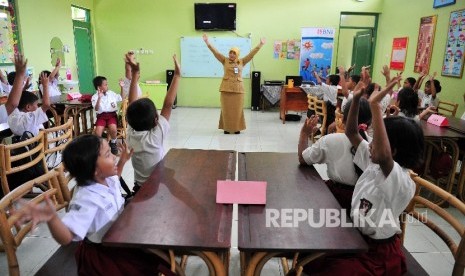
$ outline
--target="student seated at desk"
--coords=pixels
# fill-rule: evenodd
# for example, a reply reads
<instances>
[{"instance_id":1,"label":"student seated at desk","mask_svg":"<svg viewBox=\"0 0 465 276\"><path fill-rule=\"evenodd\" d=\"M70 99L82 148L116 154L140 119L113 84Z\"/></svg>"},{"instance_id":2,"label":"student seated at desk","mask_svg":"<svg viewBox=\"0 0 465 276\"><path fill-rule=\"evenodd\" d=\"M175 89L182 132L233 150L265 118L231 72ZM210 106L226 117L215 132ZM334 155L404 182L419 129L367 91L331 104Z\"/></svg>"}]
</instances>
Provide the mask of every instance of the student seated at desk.
<instances>
[{"instance_id":1,"label":"student seated at desk","mask_svg":"<svg viewBox=\"0 0 465 276\"><path fill-rule=\"evenodd\" d=\"M39 109L38 102L39 99L33 92L23 91L17 108L9 115L8 119L8 123L13 134L20 136L26 131L31 132L34 136L38 135L40 129L43 129L43 123L47 122L48 118L46 112L50 107L50 101L48 95L48 79L45 74L41 74L41 79L42 83L47 84L44 90L44 96L41 107ZM18 74L17 78L21 77Z\"/></svg>"},{"instance_id":2,"label":"student seated at desk","mask_svg":"<svg viewBox=\"0 0 465 276\"><path fill-rule=\"evenodd\" d=\"M104 235L122 212L124 207L124 199L121 195L119 177L123 169L124 165L133 153L128 151L125 145L121 145L121 154L118 162L111 152L107 141L93 135L84 135L74 139L63 151L63 161L66 168L75 179L77 183L68 211L62 219L60 219L50 198L46 197L46 204L40 205L30 202L17 212L24 221L32 220L34 224L46 222L55 240L62 245L66 245L73 241L80 242L75 254L78 270L77 275L158 275L158 272L169 273L168 265L160 258L155 255L136 248L129 248L107 247L101 244Z\"/></svg>"},{"instance_id":3,"label":"student seated at desk","mask_svg":"<svg viewBox=\"0 0 465 276\"><path fill-rule=\"evenodd\" d=\"M420 108L427 108L428 106L432 106L437 107L439 103L439 99L436 95L441 92L442 89L439 81L435 79L437 73L435 72L430 77L429 75L429 80L425 84L424 91L419 89L421 86L423 81L427 76L426 72L421 72L418 79L415 84L414 89L417 93L420 100Z\"/></svg>"},{"instance_id":4,"label":"student seated at desk","mask_svg":"<svg viewBox=\"0 0 465 276\"><path fill-rule=\"evenodd\" d=\"M173 57L175 68L174 75L169 89L165 97L162 109L159 116L157 110L154 104L150 99L146 98L137 99L137 87L136 85L140 75L139 63L136 63L132 56L127 54L126 61L132 68L132 77L128 101L127 118L128 125L127 134L127 143L134 151L132 162L134 170L134 178L135 182L134 189L135 194L141 186L149 177L154 168L165 155L164 148L164 141L168 134L170 128L169 121L173 104L176 96L180 75L180 68L175 54Z\"/></svg>"},{"instance_id":5,"label":"student seated at desk","mask_svg":"<svg viewBox=\"0 0 465 276\"><path fill-rule=\"evenodd\" d=\"M97 114L95 133L97 136L101 137L105 127L108 127L108 132L110 136L110 146L112 154L117 155L118 151L116 143L118 118L117 115L118 106L117 103L122 101L122 96L108 89L108 83L106 78L102 76L98 76L93 79L93 84L97 92L92 96L91 101L94 108Z\"/></svg>"},{"instance_id":6,"label":"student seated at desk","mask_svg":"<svg viewBox=\"0 0 465 276\"><path fill-rule=\"evenodd\" d=\"M1 88L0 91L4 94L9 95L12 90L12 87L16 77L16 72L18 71L13 71L7 74L6 79L4 75L0 69L0 84ZM22 90L32 91L32 87L31 78L29 75L26 79L26 71L24 71L24 77L22 82L23 88L22 86Z\"/></svg>"},{"instance_id":7,"label":"student seated at desk","mask_svg":"<svg viewBox=\"0 0 465 276\"><path fill-rule=\"evenodd\" d=\"M11 92L8 97L7 101L4 105L0 105L0 123L7 123L9 115L13 113L14 110L18 107L23 89L23 84L25 76L26 69L27 63L27 59L24 59L22 55L16 54L14 58L15 72L19 72L19 76L14 80Z\"/></svg>"},{"instance_id":8,"label":"student seated at desk","mask_svg":"<svg viewBox=\"0 0 465 276\"><path fill-rule=\"evenodd\" d=\"M364 90L355 91L348 118L345 132L355 151L354 161L364 172L357 181L352 199L352 205L351 218L358 223L357 227L368 244L368 252L350 255L340 256L335 255L314 261L305 266L304 270L314 275L347 275L350 270L350 275L403 275L406 271L406 262L399 236L401 232L399 217L413 198L416 186L410 177L409 170L419 165L423 154L424 140L422 131L419 125L410 119L397 116L383 119L384 112L381 108L381 100L395 84L400 76L397 76L382 92L374 92L369 101L372 114L374 133L373 139L370 144L359 135L357 124L357 120L359 109L359 102Z\"/></svg>"},{"instance_id":9,"label":"student seated at desk","mask_svg":"<svg viewBox=\"0 0 465 276\"><path fill-rule=\"evenodd\" d=\"M323 136L315 143L309 146L308 141L311 134L317 130L318 117L314 115L308 118L301 129L298 147L299 164L321 164L325 163L327 166L327 173L329 180L325 182L343 209L350 211L351 207L351 201L355 183L362 172L353 165L353 155L351 151L352 146L347 136L343 133L334 133ZM369 140L365 131L371 122L371 112L367 99L361 99L358 120L359 131L364 139ZM347 118L352 100L347 103L344 113L344 118Z\"/></svg>"},{"instance_id":10,"label":"student seated at desk","mask_svg":"<svg viewBox=\"0 0 465 276\"><path fill-rule=\"evenodd\" d=\"M53 71L51 72L47 70L42 71L41 74L43 73L48 77L48 81L49 97L52 97L61 96L61 92L58 87L58 84L59 70L61 66L61 62L60 58L57 58L55 67ZM39 90L42 95L43 92L43 88L44 86L39 77L38 83L39 85Z\"/></svg>"}]
</instances>

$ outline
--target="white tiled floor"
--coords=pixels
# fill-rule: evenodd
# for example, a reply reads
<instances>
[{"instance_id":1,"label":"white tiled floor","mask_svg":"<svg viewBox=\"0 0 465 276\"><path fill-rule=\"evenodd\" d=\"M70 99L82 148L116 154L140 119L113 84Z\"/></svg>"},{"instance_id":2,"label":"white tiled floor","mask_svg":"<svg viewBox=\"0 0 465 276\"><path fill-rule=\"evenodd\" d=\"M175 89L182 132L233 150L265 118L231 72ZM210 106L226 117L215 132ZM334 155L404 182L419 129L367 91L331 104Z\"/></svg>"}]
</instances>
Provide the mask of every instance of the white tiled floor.
<instances>
[{"instance_id":1,"label":"white tiled floor","mask_svg":"<svg viewBox=\"0 0 465 276\"><path fill-rule=\"evenodd\" d=\"M245 110L247 129L239 135L224 135L222 131L217 129L220 110L215 108L185 108L179 107L173 110L170 121L171 130L165 145L167 151L172 148L231 149L229 150L244 151L280 152L297 152L297 146L300 129L304 121L282 123L279 119L278 111L268 111L264 112ZM454 260L447 246L430 231L419 223L408 223L406 234L405 246L426 270L431 275L451 275ZM41 225L38 229L24 240L18 251L18 256L22 275L33 275L54 252L58 248L58 244L53 240L46 226ZM239 275L239 256L237 248L237 206L234 207L235 213L233 217L233 232L230 267L230 275ZM191 257L188 262L187 275L207 275L207 269L199 259ZM283 275L282 268L277 260L271 260L264 268L263 275ZM123 176L128 184L133 183L133 170L130 162L128 162L123 172ZM0 275L7 275L6 257L4 253L0 253ZM317 169L323 178L327 178L324 165L317 165ZM428 212L428 218L433 220L437 216ZM461 238L457 235L451 235L456 242ZM459 212L453 211L459 216Z\"/></svg>"}]
</instances>

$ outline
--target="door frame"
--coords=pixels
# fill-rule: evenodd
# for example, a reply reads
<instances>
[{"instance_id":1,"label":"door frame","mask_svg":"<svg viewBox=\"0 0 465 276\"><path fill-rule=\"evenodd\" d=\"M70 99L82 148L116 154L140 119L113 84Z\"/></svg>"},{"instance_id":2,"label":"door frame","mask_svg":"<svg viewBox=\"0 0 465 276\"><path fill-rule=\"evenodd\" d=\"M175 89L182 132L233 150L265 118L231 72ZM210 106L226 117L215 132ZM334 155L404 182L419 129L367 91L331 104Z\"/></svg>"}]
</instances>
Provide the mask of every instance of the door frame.
<instances>
[{"instance_id":1,"label":"door frame","mask_svg":"<svg viewBox=\"0 0 465 276\"><path fill-rule=\"evenodd\" d=\"M338 35L338 40L336 57L336 61L337 63L339 53L339 45L341 42L339 39L341 36L341 30L371 30L372 32L372 42L371 57L370 64L373 66L375 54L377 35L377 33L379 18L380 13L374 13L352 12L341 12L340 15ZM374 26L341 26L341 17L345 15L368 16L374 17L375 23L374 21ZM336 67L340 65L336 64Z\"/></svg>"}]
</instances>

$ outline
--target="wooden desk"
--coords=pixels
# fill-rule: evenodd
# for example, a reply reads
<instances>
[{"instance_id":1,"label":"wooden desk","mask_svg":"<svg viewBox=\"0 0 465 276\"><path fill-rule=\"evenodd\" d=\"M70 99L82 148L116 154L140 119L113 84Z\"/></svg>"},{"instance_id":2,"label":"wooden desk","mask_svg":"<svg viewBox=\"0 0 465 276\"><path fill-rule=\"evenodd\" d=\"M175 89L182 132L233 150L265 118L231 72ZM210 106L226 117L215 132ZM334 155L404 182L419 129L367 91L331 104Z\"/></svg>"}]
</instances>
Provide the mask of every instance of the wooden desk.
<instances>
[{"instance_id":1,"label":"wooden desk","mask_svg":"<svg viewBox=\"0 0 465 276\"><path fill-rule=\"evenodd\" d=\"M65 93L60 96L56 96L50 98L52 105L50 109L54 116L56 121L58 121L57 125L67 121L71 116L73 119L73 136L76 137L81 134L91 133L93 129L94 120L93 115L94 111L91 102L82 102L78 100L67 100ZM58 107L58 109L63 111L63 113L57 112L56 107ZM91 126L88 126L88 117L89 116Z\"/></svg>"},{"instance_id":2,"label":"wooden desk","mask_svg":"<svg viewBox=\"0 0 465 276\"><path fill-rule=\"evenodd\" d=\"M284 85L281 91L280 104L280 120L281 118L284 125L285 123L285 116L289 110L300 111L308 111L308 101L307 94L299 87L288 88L287 85Z\"/></svg>"},{"instance_id":3,"label":"wooden desk","mask_svg":"<svg viewBox=\"0 0 465 276\"><path fill-rule=\"evenodd\" d=\"M226 275L228 271L232 221L232 205L216 204L216 190L217 180L234 179L236 158L233 151L196 150L182 149L171 149L160 163L156 166L149 179L143 185L132 201L127 205L122 213L103 238L103 243L110 246L132 247L145 248L166 259L166 254L161 250L174 250L179 254L193 254L199 256L206 262L211 275ZM177 265L177 272L181 267Z\"/></svg>"},{"instance_id":4,"label":"wooden desk","mask_svg":"<svg viewBox=\"0 0 465 276\"><path fill-rule=\"evenodd\" d=\"M425 167L422 176L434 182L449 193L454 194L453 189L455 178L455 169L458 161L460 150L457 142L460 140L465 140L465 133L462 133L455 130L453 128L460 130L460 128L463 124L462 120L452 117L446 116L450 122L450 126L446 127L441 127L431 124L424 120L420 120L420 127L422 128L425 139ZM450 154L452 159L452 169L447 176L439 179L436 179L429 174L429 169L432 158L433 149L440 150L444 145ZM465 198L462 194L465 180L465 174L462 167L462 171L458 183L457 195L461 197L463 201ZM442 200L432 198L431 200L438 204L442 202Z\"/></svg>"},{"instance_id":5,"label":"wooden desk","mask_svg":"<svg viewBox=\"0 0 465 276\"><path fill-rule=\"evenodd\" d=\"M266 209L273 209L278 210L291 209L314 210L315 217L314 221L319 221L319 209L334 209L341 210L340 206L321 178L316 171L313 166L300 166L296 153L239 153L239 180L267 181L267 201L266 206L260 205L239 205L239 222L238 246L241 253L241 271L247 275L260 275L262 267L270 258L286 253L308 252L316 258L327 253L358 252L366 251L368 247L357 229L349 227L345 228L341 227L321 228L311 227L307 221L300 222L297 227L266 227Z\"/></svg>"}]
</instances>

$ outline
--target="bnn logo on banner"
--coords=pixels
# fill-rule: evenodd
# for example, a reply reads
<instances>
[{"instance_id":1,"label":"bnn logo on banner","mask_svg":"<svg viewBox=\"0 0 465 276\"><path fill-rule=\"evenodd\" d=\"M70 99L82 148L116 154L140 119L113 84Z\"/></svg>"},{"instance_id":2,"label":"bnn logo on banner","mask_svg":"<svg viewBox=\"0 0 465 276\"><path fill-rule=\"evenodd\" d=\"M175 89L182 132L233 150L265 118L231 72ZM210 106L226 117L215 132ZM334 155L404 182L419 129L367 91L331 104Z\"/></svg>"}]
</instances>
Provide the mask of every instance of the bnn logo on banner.
<instances>
[{"instance_id":1,"label":"bnn logo on banner","mask_svg":"<svg viewBox=\"0 0 465 276\"><path fill-rule=\"evenodd\" d=\"M301 77L305 81L312 81L316 83L316 79L313 72L316 72L320 77L325 78L330 74L333 50L335 29L333 28L326 28L306 27L302 28L301 37L301 47L299 67Z\"/></svg>"}]
</instances>

